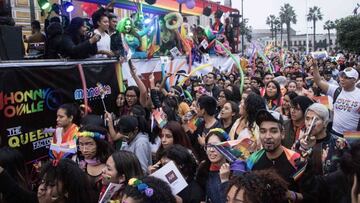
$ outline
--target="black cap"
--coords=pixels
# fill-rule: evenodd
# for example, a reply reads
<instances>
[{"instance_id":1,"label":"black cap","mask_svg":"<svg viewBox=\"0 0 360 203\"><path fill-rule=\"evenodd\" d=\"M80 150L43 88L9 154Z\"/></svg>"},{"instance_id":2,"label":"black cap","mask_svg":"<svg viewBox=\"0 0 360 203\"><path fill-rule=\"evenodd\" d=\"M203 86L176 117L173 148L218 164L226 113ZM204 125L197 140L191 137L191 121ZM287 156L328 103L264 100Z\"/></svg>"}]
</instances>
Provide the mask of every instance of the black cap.
<instances>
[{"instance_id":1,"label":"black cap","mask_svg":"<svg viewBox=\"0 0 360 203\"><path fill-rule=\"evenodd\" d=\"M138 121L136 117L132 116L122 116L116 126L116 130L121 133L126 133L133 132L138 126Z\"/></svg>"},{"instance_id":2,"label":"black cap","mask_svg":"<svg viewBox=\"0 0 360 203\"><path fill-rule=\"evenodd\" d=\"M279 123L282 125L283 125L283 119L280 113L275 111L270 111L263 109L261 110L259 110L256 115L256 122L258 126L260 126L262 122L267 121L271 121Z\"/></svg>"}]
</instances>

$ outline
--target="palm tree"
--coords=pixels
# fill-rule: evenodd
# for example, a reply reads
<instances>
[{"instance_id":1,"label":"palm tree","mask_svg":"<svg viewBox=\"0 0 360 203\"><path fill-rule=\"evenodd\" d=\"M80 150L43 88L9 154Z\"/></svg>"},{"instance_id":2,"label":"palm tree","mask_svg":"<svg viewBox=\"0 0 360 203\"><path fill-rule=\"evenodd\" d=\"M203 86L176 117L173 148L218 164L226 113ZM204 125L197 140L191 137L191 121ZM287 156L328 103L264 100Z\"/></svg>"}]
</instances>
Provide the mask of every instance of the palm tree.
<instances>
[{"instance_id":1,"label":"palm tree","mask_svg":"<svg viewBox=\"0 0 360 203\"><path fill-rule=\"evenodd\" d=\"M285 21L285 19L281 12L279 13L280 25L280 37L281 47L283 43L282 44L283 38L283 25Z\"/></svg>"},{"instance_id":2,"label":"palm tree","mask_svg":"<svg viewBox=\"0 0 360 203\"><path fill-rule=\"evenodd\" d=\"M316 31L316 21L321 21L323 19L323 15L320 10L320 8L316 6L309 8L309 13L307 15L307 21L311 22L312 20L313 24L313 51L317 50L316 49L316 35L315 37Z\"/></svg>"},{"instance_id":3,"label":"palm tree","mask_svg":"<svg viewBox=\"0 0 360 203\"><path fill-rule=\"evenodd\" d=\"M324 30L327 30L328 32L328 40L329 40L327 44L330 45L330 30L335 29L335 23L333 21L329 20L325 22L324 27L323 25Z\"/></svg>"},{"instance_id":4,"label":"palm tree","mask_svg":"<svg viewBox=\"0 0 360 203\"><path fill-rule=\"evenodd\" d=\"M287 30L287 45L289 49L290 47L290 39L291 23L296 24L297 21L295 12L293 8L290 4L286 3L285 5L280 8L280 17L281 15L283 19L285 24L286 24Z\"/></svg>"},{"instance_id":5,"label":"palm tree","mask_svg":"<svg viewBox=\"0 0 360 203\"><path fill-rule=\"evenodd\" d=\"M270 25L271 37L273 41L274 39L274 25L276 24L274 24L276 17L276 16L271 14L271 15L268 16L266 20L266 24L269 25Z\"/></svg>"}]
</instances>

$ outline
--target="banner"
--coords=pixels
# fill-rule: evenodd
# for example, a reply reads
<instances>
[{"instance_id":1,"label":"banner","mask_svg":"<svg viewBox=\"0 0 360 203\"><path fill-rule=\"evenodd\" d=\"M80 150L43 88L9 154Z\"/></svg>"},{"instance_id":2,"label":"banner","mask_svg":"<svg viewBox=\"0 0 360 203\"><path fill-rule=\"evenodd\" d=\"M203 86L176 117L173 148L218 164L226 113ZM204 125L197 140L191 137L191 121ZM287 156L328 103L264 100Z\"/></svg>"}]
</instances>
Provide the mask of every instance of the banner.
<instances>
[{"instance_id":1,"label":"banner","mask_svg":"<svg viewBox=\"0 0 360 203\"><path fill-rule=\"evenodd\" d=\"M49 144L52 137L52 133L42 132L47 128L56 127L56 113L57 109L60 105L68 102L80 104L84 103L84 91L79 71L76 64L64 65L59 65L39 67L14 67L4 68L4 64L0 64L0 146L8 146L20 150L28 163L42 158L47 157ZM99 89L96 83L101 83L104 87L106 91L104 101L106 106L109 111L114 111L116 97L119 91L117 82L115 64L113 63L96 62L93 64L82 64L87 90L87 96L88 104L95 114L102 115L104 112Z\"/></svg>"}]
</instances>

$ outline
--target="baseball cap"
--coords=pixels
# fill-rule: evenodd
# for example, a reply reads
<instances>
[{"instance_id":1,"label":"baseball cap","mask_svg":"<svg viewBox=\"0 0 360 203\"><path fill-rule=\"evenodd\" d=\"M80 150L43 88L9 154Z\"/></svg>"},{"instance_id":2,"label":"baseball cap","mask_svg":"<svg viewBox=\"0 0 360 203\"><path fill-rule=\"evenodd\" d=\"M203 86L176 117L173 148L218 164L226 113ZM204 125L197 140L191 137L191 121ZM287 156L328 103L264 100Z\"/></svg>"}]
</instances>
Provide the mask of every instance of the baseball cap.
<instances>
[{"instance_id":1,"label":"baseball cap","mask_svg":"<svg viewBox=\"0 0 360 203\"><path fill-rule=\"evenodd\" d=\"M136 117L132 116L122 116L116 126L116 130L121 133L128 133L134 131L138 126L138 121Z\"/></svg>"},{"instance_id":2,"label":"baseball cap","mask_svg":"<svg viewBox=\"0 0 360 203\"><path fill-rule=\"evenodd\" d=\"M280 113L275 111L262 109L263 110L259 110L256 115L256 124L260 126L262 122L267 121L271 121L279 123L282 125L283 125L283 119Z\"/></svg>"},{"instance_id":3,"label":"baseball cap","mask_svg":"<svg viewBox=\"0 0 360 203\"><path fill-rule=\"evenodd\" d=\"M355 68L350 67L346 68L338 74L341 76L345 75L346 77L353 78L356 80L358 79L359 75L357 71L358 70L353 69Z\"/></svg>"}]
</instances>

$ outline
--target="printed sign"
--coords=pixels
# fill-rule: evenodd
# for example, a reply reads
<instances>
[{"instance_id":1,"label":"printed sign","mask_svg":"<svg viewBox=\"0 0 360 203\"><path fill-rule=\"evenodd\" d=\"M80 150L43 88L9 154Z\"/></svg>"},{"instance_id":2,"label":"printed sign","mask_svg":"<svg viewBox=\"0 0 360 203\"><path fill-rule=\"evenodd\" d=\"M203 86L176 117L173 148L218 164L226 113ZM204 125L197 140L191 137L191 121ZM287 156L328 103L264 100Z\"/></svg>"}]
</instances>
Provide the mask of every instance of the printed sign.
<instances>
[{"instance_id":1,"label":"printed sign","mask_svg":"<svg viewBox=\"0 0 360 203\"><path fill-rule=\"evenodd\" d=\"M169 184L174 195L178 194L180 192L188 185L186 181L172 160L158 170L152 174L150 175L161 179Z\"/></svg>"}]
</instances>

